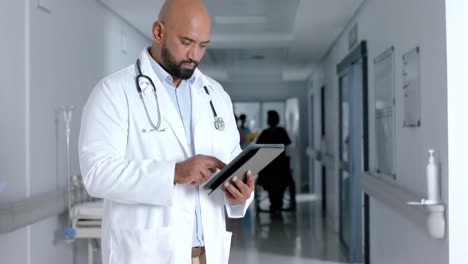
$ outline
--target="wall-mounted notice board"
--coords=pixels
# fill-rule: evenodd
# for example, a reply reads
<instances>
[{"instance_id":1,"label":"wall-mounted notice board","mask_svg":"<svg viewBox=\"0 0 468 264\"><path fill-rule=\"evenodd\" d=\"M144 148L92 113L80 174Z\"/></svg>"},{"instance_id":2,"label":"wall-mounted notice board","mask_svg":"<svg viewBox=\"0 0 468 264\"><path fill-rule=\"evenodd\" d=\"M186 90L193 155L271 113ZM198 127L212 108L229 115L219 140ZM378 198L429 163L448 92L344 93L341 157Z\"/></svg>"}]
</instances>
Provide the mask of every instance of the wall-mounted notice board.
<instances>
[{"instance_id":1,"label":"wall-mounted notice board","mask_svg":"<svg viewBox=\"0 0 468 264\"><path fill-rule=\"evenodd\" d=\"M406 127L419 127L421 124L420 95L420 51L419 47L417 47L403 55L403 69L402 73L403 85L402 84L404 99L403 97L404 117L404 121L403 125Z\"/></svg>"},{"instance_id":2,"label":"wall-mounted notice board","mask_svg":"<svg viewBox=\"0 0 468 264\"><path fill-rule=\"evenodd\" d=\"M388 176L395 179L395 90L394 57L394 47L391 47L374 59L374 91L375 131L374 129L375 140L374 144L376 153L376 158L374 164L376 173L382 175Z\"/></svg>"}]
</instances>

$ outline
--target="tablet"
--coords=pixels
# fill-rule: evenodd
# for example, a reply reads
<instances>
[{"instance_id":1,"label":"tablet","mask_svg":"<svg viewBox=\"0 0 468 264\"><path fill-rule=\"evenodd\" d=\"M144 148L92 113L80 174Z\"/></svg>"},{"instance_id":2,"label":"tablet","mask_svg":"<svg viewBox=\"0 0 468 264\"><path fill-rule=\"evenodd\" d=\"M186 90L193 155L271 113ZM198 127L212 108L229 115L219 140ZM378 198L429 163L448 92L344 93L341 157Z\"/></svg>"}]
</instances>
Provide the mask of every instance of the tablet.
<instances>
[{"instance_id":1,"label":"tablet","mask_svg":"<svg viewBox=\"0 0 468 264\"><path fill-rule=\"evenodd\" d=\"M277 157L285 150L285 146L282 144L254 144L252 143L246 147L243 151L221 170L210 179L206 183L203 188L206 190L211 190L210 194L218 188L223 188L225 182L230 180L233 176L236 176L243 180L245 179L245 173L249 170L251 170L253 175L257 174Z\"/></svg>"}]
</instances>

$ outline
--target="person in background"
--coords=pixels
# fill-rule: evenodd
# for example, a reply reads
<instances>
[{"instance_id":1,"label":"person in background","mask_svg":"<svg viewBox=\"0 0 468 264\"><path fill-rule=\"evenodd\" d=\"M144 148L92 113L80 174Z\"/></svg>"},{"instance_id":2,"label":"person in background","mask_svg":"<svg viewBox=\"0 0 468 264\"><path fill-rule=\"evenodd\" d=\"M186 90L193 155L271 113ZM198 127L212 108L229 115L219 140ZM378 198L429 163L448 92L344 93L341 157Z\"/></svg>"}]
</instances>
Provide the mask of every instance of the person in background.
<instances>
[{"instance_id":1,"label":"person in background","mask_svg":"<svg viewBox=\"0 0 468 264\"><path fill-rule=\"evenodd\" d=\"M209 191L200 187L214 172L223 167L241 152L231 99L220 84L196 68L202 58L210 41L210 17L206 8L201 0L168 0L163 5L157 21L152 24L153 42L151 47L143 49L136 63L105 78L96 85L83 110L79 144L79 158L85 186L90 195L104 199L104 206L101 245L103 264L147 264L151 263L174 264L228 264L232 232L226 231L226 217L239 218L244 216L249 205L253 199L254 179L251 172L234 176L232 181L224 183L223 188L208 195ZM238 176L246 176L243 181Z\"/></svg>"},{"instance_id":2,"label":"person in background","mask_svg":"<svg viewBox=\"0 0 468 264\"><path fill-rule=\"evenodd\" d=\"M248 135L252 133L251 132L248 126L245 125L247 117L245 114L241 114L239 117L239 121L238 126L240 137L240 144L242 149L244 149L250 142L248 139Z\"/></svg>"},{"instance_id":3,"label":"person in background","mask_svg":"<svg viewBox=\"0 0 468 264\"><path fill-rule=\"evenodd\" d=\"M289 157L287 157L285 152L284 152L279 156L259 173L259 177L256 184L258 184L268 191L270 203L270 212L274 215L279 214L283 208L283 195L285 190L288 186L291 188L290 207L289 209L294 211L296 206L295 199L295 189L294 182L290 170ZM267 114L267 122L270 127L262 131L257 140L257 144L283 144L286 146L291 143L290 139L285 129L278 126L279 122L279 116L276 111L270 110Z\"/></svg>"}]
</instances>

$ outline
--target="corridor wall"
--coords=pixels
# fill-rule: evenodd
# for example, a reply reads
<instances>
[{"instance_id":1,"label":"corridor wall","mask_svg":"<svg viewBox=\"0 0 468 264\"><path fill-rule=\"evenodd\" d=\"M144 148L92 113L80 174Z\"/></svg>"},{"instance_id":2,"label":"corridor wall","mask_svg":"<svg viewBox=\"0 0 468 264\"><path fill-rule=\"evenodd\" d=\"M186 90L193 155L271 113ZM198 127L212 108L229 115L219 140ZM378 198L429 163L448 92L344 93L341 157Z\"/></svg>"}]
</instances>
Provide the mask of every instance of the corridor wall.
<instances>
[{"instance_id":1,"label":"corridor wall","mask_svg":"<svg viewBox=\"0 0 468 264\"><path fill-rule=\"evenodd\" d=\"M0 58L4 63L0 63L0 111L2 115L0 125L1 130L0 145L0 179L6 186L0 194L0 201L11 201L27 197L29 189L27 182L25 161L27 149L26 136L26 124L25 120L26 112L26 65L25 50L26 38L24 30L26 22L25 1L0 1L0 32L2 36L0 43ZM29 229L22 229L9 234L0 235L0 253L2 257L2 263L28 263L28 256L25 252L29 234Z\"/></svg>"},{"instance_id":2,"label":"corridor wall","mask_svg":"<svg viewBox=\"0 0 468 264\"><path fill-rule=\"evenodd\" d=\"M447 137L447 84L446 61L445 12L444 1L406 0L374 0L365 2L323 60L324 82L326 86L327 110L327 136L329 149L338 157L338 83L336 67L349 52L348 45L348 33L352 26L357 24L359 41L366 40L368 45L369 93L369 109L373 109L372 99L374 95L373 59L391 46L395 47L396 136L396 182L408 190L425 195L426 191L425 165L427 164L427 149L434 148L437 152L437 158L441 161L442 199L447 203L447 164L448 160ZM431 264L448 263L448 239L439 240L431 239L423 227L417 226L375 199L370 198L370 253L371 263L386 264L426 263ZM421 47L421 128L404 128L403 123L402 55L417 46ZM339 228L338 173L335 165L327 183L328 212L335 230ZM374 128L374 118L372 110L369 117L369 127ZM371 168L375 158L375 151L371 148L370 153ZM375 140L371 129L370 141Z\"/></svg>"},{"instance_id":3,"label":"corridor wall","mask_svg":"<svg viewBox=\"0 0 468 264\"><path fill-rule=\"evenodd\" d=\"M102 78L114 71L134 63L142 48L151 44L149 40L124 21L95 0L72 0L50 1L50 6L38 7L38 0L8 0L0 2L0 32L2 36L0 43L0 57L4 63L0 64L0 110L3 114L1 125L2 130L0 158L1 180L7 183L5 190L0 193L0 202L17 201L41 193L66 187L65 152L63 115L59 111L61 105L75 105L76 109L72 117L71 152L72 164L71 168L72 174L79 174L77 143L82 108L95 84ZM54 264L73 263L73 246L77 246L78 260L86 255L86 250L80 243L72 244L65 244L56 233L65 224L64 217L52 217L20 230L0 235L0 252L2 264L36 264L49 263Z\"/></svg>"}]
</instances>

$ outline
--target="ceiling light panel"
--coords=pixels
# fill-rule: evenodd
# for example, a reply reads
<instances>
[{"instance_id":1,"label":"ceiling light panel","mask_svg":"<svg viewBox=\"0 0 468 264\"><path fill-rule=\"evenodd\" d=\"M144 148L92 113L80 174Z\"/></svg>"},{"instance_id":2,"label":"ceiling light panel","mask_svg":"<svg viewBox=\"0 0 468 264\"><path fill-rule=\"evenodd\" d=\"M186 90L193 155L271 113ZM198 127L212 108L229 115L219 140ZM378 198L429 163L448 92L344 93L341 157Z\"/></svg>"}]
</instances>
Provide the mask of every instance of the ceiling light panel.
<instances>
[{"instance_id":1,"label":"ceiling light panel","mask_svg":"<svg viewBox=\"0 0 468 264\"><path fill-rule=\"evenodd\" d=\"M212 18L212 31L214 35L219 34L256 34L260 33L281 34L292 32L294 25L295 17L299 4L299 0L245 0L204 0L206 5Z\"/></svg>"}]
</instances>

